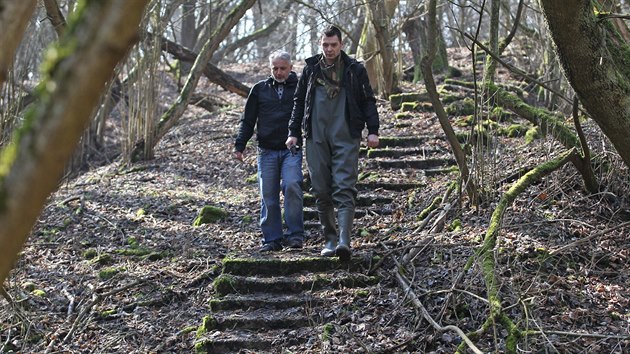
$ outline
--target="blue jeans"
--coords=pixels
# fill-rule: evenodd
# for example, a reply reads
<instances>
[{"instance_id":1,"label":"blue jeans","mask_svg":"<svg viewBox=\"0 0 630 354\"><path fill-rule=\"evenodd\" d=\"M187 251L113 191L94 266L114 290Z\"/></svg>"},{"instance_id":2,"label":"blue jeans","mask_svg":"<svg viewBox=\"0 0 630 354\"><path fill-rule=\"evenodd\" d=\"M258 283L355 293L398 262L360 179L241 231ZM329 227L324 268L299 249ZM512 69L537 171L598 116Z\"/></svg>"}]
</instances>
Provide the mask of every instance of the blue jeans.
<instances>
[{"instance_id":1,"label":"blue jeans","mask_svg":"<svg viewBox=\"0 0 630 354\"><path fill-rule=\"evenodd\" d=\"M260 224L263 235L263 243L280 242L284 236L289 239L303 239L304 235L303 210L302 171L302 151L298 151L294 156L288 149L278 150L263 149L259 147L257 159L258 167L258 177L261 200ZM280 203L280 189L284 197L284 219L287 229L286 236L283 232L282 217Z\"/></svg>"}]
</instances>

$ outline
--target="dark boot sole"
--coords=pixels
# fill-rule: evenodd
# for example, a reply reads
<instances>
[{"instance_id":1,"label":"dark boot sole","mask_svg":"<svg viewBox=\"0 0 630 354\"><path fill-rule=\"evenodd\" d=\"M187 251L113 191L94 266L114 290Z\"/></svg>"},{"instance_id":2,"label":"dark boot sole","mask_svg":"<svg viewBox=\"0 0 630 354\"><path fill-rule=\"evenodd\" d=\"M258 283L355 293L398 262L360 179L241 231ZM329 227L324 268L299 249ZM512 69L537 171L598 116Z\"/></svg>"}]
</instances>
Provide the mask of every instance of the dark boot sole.
<instances>
[{"instance_id":1,"label":"dark boot sole","mask_svg":"<svg viewBox=\"0 0 630 354\"><path fill-rule=\"evenodd\" d=\"M343 262L350 260L351 256L351 252L349 248L341 246L338 246L335 251L336 256L338 257L340 261L345 261Z\"/></svg>"}]
</instances>

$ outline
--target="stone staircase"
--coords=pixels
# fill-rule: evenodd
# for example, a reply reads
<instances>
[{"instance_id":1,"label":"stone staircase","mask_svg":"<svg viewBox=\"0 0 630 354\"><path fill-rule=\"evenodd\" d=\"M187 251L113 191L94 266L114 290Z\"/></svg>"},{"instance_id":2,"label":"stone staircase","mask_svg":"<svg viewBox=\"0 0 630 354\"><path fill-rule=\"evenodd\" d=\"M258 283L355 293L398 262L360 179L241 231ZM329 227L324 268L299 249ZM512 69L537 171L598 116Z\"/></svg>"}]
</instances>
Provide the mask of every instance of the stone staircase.
<instances>
[{"instance_id":1,"label":"stone staircase","mask_svg":"<svg viewBox=\"0 0 630 354\"><path fill-rule=\"evenodd\" d=\"M196 353L261 352L275 352L280 348L287 349L307 346L315 350L325 333L326 323L330 321L331 309L342 306L338 301L341 294L349 301L366 293L368 288L377 285L380 278L367 274L374 259L367 255L355 255L349 262L341 263L335 258L321 258L306 249L295 253L280 253L262 258L224 258L222 274L214 281L215 297L210 300L211 314L205 317L203 323L197 330Z\"/></svg>"},{"instance_id":2,"label":"stone staircase","mask_svg":"<svg viewBox=\"0 0 630 354\"><path fill-rule=\"evenodd\" d=\"M330 322L349 322L352 306L379 284L380 279L370 273L371 266L379 260L366 250L354 248L352 260L343 264L336 258L323 258L318 255L323 244L313 197L306 192L304 218L310 238L304 249L257 256L231 256L223 260L223 272L213 283L215 295L210 301L211 311L198 329L195 347L198 353L325 352ZM355 222L355 235L365 223L364 218L390 215L397 200L405 197L409 190L420 189L425 185L425 179L437 174L449 172L455 164L443 138L434 136L411 136L407 137L381 137L380 148L361 151L357 206Z\"/></svg>"}]
</instances>

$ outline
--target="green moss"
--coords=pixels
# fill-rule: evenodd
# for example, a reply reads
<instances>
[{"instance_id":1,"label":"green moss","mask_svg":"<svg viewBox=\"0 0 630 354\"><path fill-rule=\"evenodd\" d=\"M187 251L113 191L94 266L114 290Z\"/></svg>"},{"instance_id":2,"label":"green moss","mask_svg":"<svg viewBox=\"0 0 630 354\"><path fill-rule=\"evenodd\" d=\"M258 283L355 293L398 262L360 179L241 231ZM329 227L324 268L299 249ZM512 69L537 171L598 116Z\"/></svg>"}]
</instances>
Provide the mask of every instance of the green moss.
<instances>
[{"instance_id":1,"label":"green moss","mask_svg":"<svg viewBox=\"0 0 630 354\"><path fill-rule=\"evenodd\" d=\"M209 223L214 223L223 219L227 217L228 213L223 209L213 206L204 206L200 211L193 223L194 227Z\"/></svg>"},{"instance_id":2,"label":"green moss","mask_svg":"<svg viewBox=\"0 0 630 354\"><path fill-rule=\"evenodd\" d=\"M461 231L462 229L462 223L460 219L456 219L448 226L448 230L451 231Z\"/></svg>"},{"instance_id":3,"label":"green moss","mask_svg":"<svg viewBox=\"0 0 630 354\"><path fill-rule=\"evenodd\" d=\"M413 115L408 113L409 112L399 112L394 115L395 119L400 120L404 120L413 118Z\"/></svg>"},{"instance_id":4,"label":"green moss","mask_svg":"<svg viewBox=\"0 0 630 354\"><path fill-rule=\"evenodd\" d=\"M440 197L436 197L428 207L421 211L417 218L420 221L425 219L429 214L431 212L442 202L442 198Z\"/></svg>"},{"instance_id":5,"label":"green moss","mask_svg":"<svg viewBox=\"0 0 630 354\"><path fill-rule=\"evenodd\" d=\"M92 248L85 250L83 253L83 258L89 260L95 258L98 254L97 250L93 248Z\"/></svg>"},{"instance_id":6,"label":"green moss","mask_svg":"<svg viewBox=\"0 0 630 354\"><path fill-rule=\"evenodd\" d=\"M361 289L357 291L356 294L357 297L365 298L369 296L369 291L365 289Z\"/></svg>"},{"instance_id":7,"label":"green moss","mask_svg":"<svg viewBox=\"0 0 630 354\"><path fill-rule=\"evenodd\" d=\"M252 222L253 221L253 217L250 215L247 215L243 216L241 220L243 221L241 222L248 224Z\"/></svg>"},{"instance_id":8,"label":"green moss","mask_svg":"<svg viewBox=\"0 0 630 354\"><path fill-rule=\"evenodd\" d=\"M455 118L454 124L455 126L464 127L469 127L473 124L474 120L474 115L464 115L466 116L461 116L456 119Z\"/></svg>"},{"instance_id":9,"label":"green moss","mask_svg":"<svg viewBox=\"0 0 630 354\"><path fill-rule=\"evenodd\" d=\"M247 178L246 178L245 182L249 184L257 184L258 182L258 177L257 173L255 173L253 174Z\"/></svg>"},{"instance_id":10,"label":"green moss","mask_svg":"<svg viewBox=\"0 0 630 354\"><path fill-rule=\"evenodd\" d=\"M534 140L539 139L542 137L542 133L539 127L535 126L531 128L526 131L525 136L525 140L526 144L531 144Z\"/></svg>"},{"instance_id":11,"label":"green moss","mask_svg":"<svg viewBox=\"0 0 630 354\"><path fill-rule=\"evenodd\" d=\"M405 103L411 103L421 101L428 101L428 96L426 92L420 93L405 93L393 94L389 96L389 100L393 111L400 110Z\"/></svg>"},{"instance_id":12,"label":"green moss","mask_svg":"<svg viewBox=\"0 0 630 354\"><path fill-rule=\"evenodd\" d=\"M120 273L126 270L126 268L109 267L104 269L103 269L98 273L98 277L103 281L108 280L112 278L119 273Z\"/></svg>"},{"instance_id":13,"label":"green moss","mask_svg":"<svg viewBox=\"0 0 630 354\"><path fill-rule=\"evenodd\" d=\"M403 102L400 109L403 112L407 112L416 111L417 105L418 107L418 102Z\"/></svg>"},{"instance_id":14,"label":"green moss","mask_svg":"<svg viewBox=\"0 0 630 354\"><path fill-rule=\"evenodd\" d=\"M99 317L103 318L103 319L114 315L118 312L117 311L116 309L111 309L109 310L105 310L100 312Z\"/></svg>"},{"instance_id":15,"label":"green moss","mask_svg":"<svg viewBox=\"0 0 630 354\"><path fill-rule=\"evenodd\" d=\"M103 253L92 259L91 258L91 263L95 264L104 265L111 264L113 263L113 259L110 254L104 253Z\"/></svg>"},{"instance_id":16,"label":"green moss","mask_svg":"<svg viewBox=\"0 0 630 354\"><path fill-rule=\"evenodd\" d=\"M139 247L139 243L135 236L131 236L127 238L127 245L128 245L132 248L137 248Z\"/></svg>"},{"instance_id":17,"label":"green moss","mask_svg":"<svg viewBox=\"0 0 630 354\"><path fill-rule=\"evenodd\" d=\"M465 99L453 102L447 106L445 108L446 113L450 115L474 115L475 111L475 103L473 99L469 98L463 98Z\"/></svg>"},{"instance_id":18,"label":"green moss","mask_svg":"<svg viewBox=\"0 0 630 354\"><path fill-rule=\"evenodd\" d=\"M325 342L329 341L332 339L332 335L334 332L334 325L330 323L328 323L323 326L322 337L322 341Z\"/></svg>"},{"instance_id":19,"label":"green moss","mask_svg":"<svg viewBox=\"0 0 630 354\"><path fill-rule=\"evenodd\" d=\"M511 138L520 137L524 136L526 133L528 129L526 126L519 124L513 124L508 127L499 129L498 132L501 135L506 136Z\"/></svg>"},{"instance_id":20,"label":"green moss","mask_svg":"<svg viewBox=\"0 0 630 354\"><path fill-rule=\"evenodd\" d=\"M216 293L220 296L230 293L234 287L235 280L232 276L228 275L222 274L213 281L213 287Z\"/></svg>"},{"instance_id":21,"label":"green moss","mask_svg":"<svg viewBox=\"0 0 630 354\"><path fill-rule=\"evenodd\" d=\"M138 247L134 248L128 248L116 250L116 253L120 255L127 256L144 256L149 254L153 252L151 249L149 249L142 247Z\"/></svg>"},{"instance_id":22,"label":"green moss","mask_svg":"<svg viewBox=\"0 0 630 354\"><path fill-rule=\"evenodd\" d=\"M210 331L216 329L218 325L217 319L212 316L206 316L202 319L202 323L197 329L196 335L198 339L199 338Z\"/></svg>"},{"instance_id":23,"label":"green moss","mask_svg":"<svg viewBox=\"0 0 630 354\"><path fill-rule=\"evenodd\" d=\"M46 295L47 295L45 291L41 289L36 289L32 291L31 290L31 294L34 296L39 297L46 297Z\"/></svg>"}]
</instances>

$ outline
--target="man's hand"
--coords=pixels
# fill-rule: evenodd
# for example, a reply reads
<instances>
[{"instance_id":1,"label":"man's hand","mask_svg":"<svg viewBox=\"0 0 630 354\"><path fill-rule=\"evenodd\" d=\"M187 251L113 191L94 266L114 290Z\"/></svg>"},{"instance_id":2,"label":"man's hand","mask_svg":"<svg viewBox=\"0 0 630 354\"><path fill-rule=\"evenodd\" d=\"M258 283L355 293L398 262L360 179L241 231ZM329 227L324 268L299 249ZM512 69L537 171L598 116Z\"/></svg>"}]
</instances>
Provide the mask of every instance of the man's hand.
<instances>
[{"instance_id":1,"label":"man's hand","mask_svg":"<svg viewBox=\"0 0 630 354\"><path fill-rule=\"evenodd\" d=\"M234 158L242 162L243 160L243 156L244 156L243 152L238 151L234 151Z\"/></svg>"},{"instance_id":2,"label":"man's hand","mask_svg":"<svg viewBox=\"0 0 630 354\"><path fill-rule=\"evenodd\" d=\"M378 147L379 143L379 139L378 135L374 134L369 134L367 137L367 146L370 148L374 148Z\"/></svg>"},{"instance_id":3,"label":"man's hand","mask_svg":"<svg viewBox=\"0 0 630 354\"><path fill-rule=\"evenodd\" d=\"M298 140L297 137L295 137L289 136L286 141L285 144L286 145L289 150L292 146L297 145Z\"/></svg>"}]
</instances>

